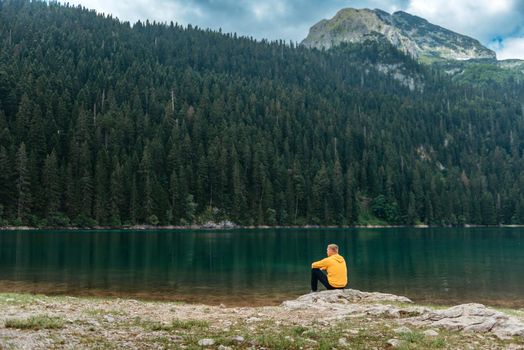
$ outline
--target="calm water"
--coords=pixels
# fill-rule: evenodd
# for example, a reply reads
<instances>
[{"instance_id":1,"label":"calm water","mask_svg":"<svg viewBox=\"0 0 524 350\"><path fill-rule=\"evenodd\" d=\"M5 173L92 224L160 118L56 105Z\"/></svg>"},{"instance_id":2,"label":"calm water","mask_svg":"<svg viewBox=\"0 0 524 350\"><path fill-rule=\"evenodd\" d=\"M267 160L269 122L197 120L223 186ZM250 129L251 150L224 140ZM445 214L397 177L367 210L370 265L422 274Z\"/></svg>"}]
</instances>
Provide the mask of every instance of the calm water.
<instances>
[{"instance_id":1,"label":"calm water","mask_svg":"<svg viewBox=\"0 0 524 350\"><path fill-rule=\"evenodd\" d=\"M448 304L473 301L502 306L524 307L524 228L428 229L398 229L307 229L208 231L32 231L0 232L0 291L26 291L53 294L114 295L191 301L232 305L273 304L309 291L310 262L324 257L327 243L337 243L348 262L350 287L362 290L390 292L407 296L417 301Z\"/></svg>"}]
</instances>

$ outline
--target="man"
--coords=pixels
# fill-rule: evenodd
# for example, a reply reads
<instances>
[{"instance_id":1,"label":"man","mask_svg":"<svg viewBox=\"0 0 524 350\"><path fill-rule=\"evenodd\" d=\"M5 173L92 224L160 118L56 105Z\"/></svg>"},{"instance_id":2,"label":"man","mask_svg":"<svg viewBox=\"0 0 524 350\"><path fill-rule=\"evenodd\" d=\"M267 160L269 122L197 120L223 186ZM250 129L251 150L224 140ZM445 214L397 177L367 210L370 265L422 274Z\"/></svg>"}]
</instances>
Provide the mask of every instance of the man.
<instances>
[{"instance_id":1,"label":"man","mask_svg":"<svg viewBox=\"0 0 524 350\"><path fill-rule=\"evenodd\" d=\"M318 282L319 280L328 290L339 289L344 289L347 284L347 267L344 258L338 254L339 248L336 244L329 244L327 248L327 255L328 257L319 261L312 263L311 280L311 291L316 293ZM323 271L324 269L327 273L327 277Z\"/></svg>"}]
</instances>

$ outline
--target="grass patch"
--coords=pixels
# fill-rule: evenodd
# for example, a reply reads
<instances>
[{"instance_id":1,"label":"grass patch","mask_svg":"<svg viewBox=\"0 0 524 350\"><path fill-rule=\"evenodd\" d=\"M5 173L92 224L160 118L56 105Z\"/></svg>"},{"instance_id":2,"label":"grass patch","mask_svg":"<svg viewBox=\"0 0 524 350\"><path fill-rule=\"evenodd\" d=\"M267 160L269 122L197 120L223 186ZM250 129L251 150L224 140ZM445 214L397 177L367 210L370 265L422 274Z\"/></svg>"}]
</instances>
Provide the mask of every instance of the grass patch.
<instances>
[{"instance_id":1,"label":"grass patch","mask_svg":"<svg viewBox=\"0 0 524 350\"><path fill-rule=\"evenodd\" d=\"M171 327L177 329L186 329L184 330L197 328L200 329L205 329L209 328L209 323L208 321L198 320L184 320L174 319L171 323Z\"/></svg>"},{"instance_id":2,"label":"grass patch","mask_svg":"<svg viewBox=\"0 0 524 350\"><path fill-rule=\"evenodd\" d=\"M58 317L52 317L45 315L39 315L33 316L25 319L7 319L5 322L5 328L30 329L34 330L45 329L59 329L63 328L64 324L64 320Z\"/></svg>"},{"instance_id":3,"label":"grass patch","mask_svg":"<svg viewBox=\"0 0 524 350\"><path fill-rule=\"evenodd\" d=\"M201 320L183 320L175 319L170 323L164 323L156 321L144 320L137 317L134 320L133 324L141 327L146 330L153 331L165 331L169 332L179 330L205 330L209 328L209 322Z\"/></svg>"},{"instance_id":4,"label":"grass patch","mask_svg":"<svg viewBox=\"0 0 524 350\"><path fill-rule=\"evenodd\" d=\"M45 296L41 295L26 294L10 293L0 293L0 304L20 305L21 304L30 304L34 302L35 300L45 298Z\"/></svg>"},{"instance_id":5,"label":"grass patch","mask_svg":"<svg viewBox=\"0 0 524 350\"><path fill-rule=\"evenodd\" d=\"M126 312L119 310L113 310L95 309L89 309L85 311L86 314L90 316L103 316L107 315L118 316L126 316L127 314Z\"/></svg>"}]
</instances>

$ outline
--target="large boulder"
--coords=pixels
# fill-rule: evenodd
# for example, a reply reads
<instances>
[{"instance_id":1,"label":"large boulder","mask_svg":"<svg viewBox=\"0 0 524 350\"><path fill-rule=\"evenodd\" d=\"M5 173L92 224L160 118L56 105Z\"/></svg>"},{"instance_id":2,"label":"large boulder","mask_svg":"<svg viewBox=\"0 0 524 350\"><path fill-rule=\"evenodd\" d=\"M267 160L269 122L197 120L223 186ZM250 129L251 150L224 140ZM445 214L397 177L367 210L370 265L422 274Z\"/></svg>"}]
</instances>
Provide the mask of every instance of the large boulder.
<instances>
[{"instance_id":1,"label":"large boulder","mask_svg":"<svg viewBox=\"0 0 524 350\"><path fill-rule=\"evenodd\" d=\"M372 293L349 289L345 289L306 294L294 300L284 302L282 306L288 310L316 310L324 321L354 317L368 316L396 318L398 323L423 328L437 328L458 331L467 331L481 333L491 333L502 339L508 339L516 336L524 337L524 323L519 319L492 308L487 307L481 304L463 304L440 310L413 305L401 305L405 304L412 304L411 300L405 297L382 293Z\"/></svg>"},{"instance_id":2,"label":"large boulder","mask_svg":"<svg viewBox=\"0 0 524 350\"><path fill-rule=\"evenodd\" d=\"M313 308L320 309L331 308L334 306L346 305L358 303L359 304L367 304L389 302L412 303L412 301L406 297L383 293L373 292L364 292L352 289L345 289L341 290L333 290L311 293L301 296L295 300L285 301L282 305L287 308L292 309L309 309Z\"/></svg>"},{"instance_id":3,"label":"large boulder","mask_svg":"<svg viewBox=\"0 0 524 350\"><path fill-rule=\"evenodd\" d=\"M504 313L480 304L470 303L472 304L466 304L454 306L447 309L439 310L427 310L420 315L403 320L407 323L418 326L437 328L460 331L468 331L486 333L490 332L502 339L518 336L524 337L524 324L516 318L508 315Z\"/></svg>"}]
</instances>

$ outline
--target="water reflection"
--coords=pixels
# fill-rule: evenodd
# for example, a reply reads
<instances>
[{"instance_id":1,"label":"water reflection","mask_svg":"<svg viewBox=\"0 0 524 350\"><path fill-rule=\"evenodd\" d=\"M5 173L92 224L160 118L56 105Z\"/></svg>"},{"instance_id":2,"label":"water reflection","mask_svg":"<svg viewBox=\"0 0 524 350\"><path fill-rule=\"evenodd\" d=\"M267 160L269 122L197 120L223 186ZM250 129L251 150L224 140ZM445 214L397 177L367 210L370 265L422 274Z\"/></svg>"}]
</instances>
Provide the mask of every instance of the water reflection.
<instances>
[{"instance_id":1,"label":"water reflection","mask_svg":"<svg viewBox=\"0 0 524 350\"><path fill-rule=\"evenodd\" d=\"M221 231L156 231L152 232L124 231L24 231L0 233L0 291L25 291L53 293L123 295L150 298L178 299L202 302L250 305L255 303L270 304L308 292L309 269L311 261L323 258L327 243L337 242L348 262L350 286L357 289L390 292L405 295L419 301L438 303L449 303L474 301L507 306L524 306L524 256L523 252L524 230L520 229L404 229L255 230Z\"/></svg>"}]
</instances>

